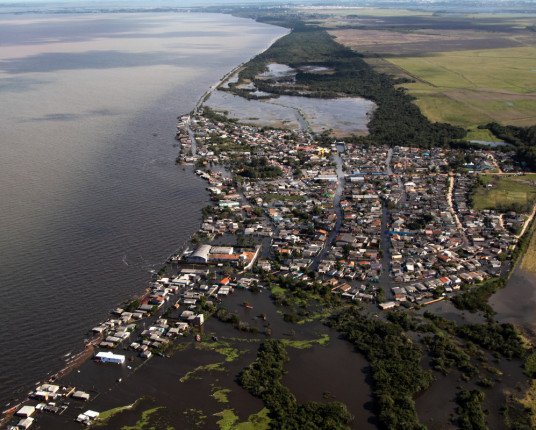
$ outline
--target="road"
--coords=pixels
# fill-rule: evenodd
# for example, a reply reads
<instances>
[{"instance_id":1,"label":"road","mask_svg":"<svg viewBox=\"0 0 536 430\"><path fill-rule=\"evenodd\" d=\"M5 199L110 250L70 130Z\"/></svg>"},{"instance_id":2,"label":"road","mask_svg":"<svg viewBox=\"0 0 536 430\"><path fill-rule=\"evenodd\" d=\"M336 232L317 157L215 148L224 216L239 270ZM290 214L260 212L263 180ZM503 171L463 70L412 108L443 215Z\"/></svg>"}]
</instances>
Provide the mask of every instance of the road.
<instances>
[{"instance_id":1,"label":"road","mask_svg":"<svg viewBox=\"0 0 536 430\"><path fill-rule=\"evenodd\" d=\"M334 227L330 232L326 241L322 249L313 260L310 266L312 270L316 271L320 262L326 257L331 249L334 242L340 231L343 218L343 212L340 203L342 194L344 190L345 181L345 177L343 169L343 163L340 154L344 149L337 147L337 152L333 157L336 164L337 182L337 186L333 200L333 204L337 218Z\"/></svg>"}]
</instances>

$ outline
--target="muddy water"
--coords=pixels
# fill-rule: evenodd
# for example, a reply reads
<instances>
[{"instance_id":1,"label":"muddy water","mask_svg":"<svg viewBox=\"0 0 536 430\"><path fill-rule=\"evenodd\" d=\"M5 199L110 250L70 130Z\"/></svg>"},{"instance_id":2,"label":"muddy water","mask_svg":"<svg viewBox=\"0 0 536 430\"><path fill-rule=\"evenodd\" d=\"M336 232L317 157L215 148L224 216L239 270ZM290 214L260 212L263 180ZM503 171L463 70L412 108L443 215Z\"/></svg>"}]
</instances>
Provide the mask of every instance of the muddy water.
<instances>
[{"instance_id":1,"label":"muddy water","mask_svg":"<svg viewBox=\"0 0 536 430\"><path fill-rule=\"evenodd\" d=\"M505 287L492 296L489 301L490 304L497 313L495 318L502 322L508 322L520 326L531 336L536 337L536 275L517 267L514 270Z\"/></svg>"},{"instance_id":2,"label":"muddy water","mask_svg":"<svg viewBox=\"0 0 536 430\"><path fill-rule=\"evenodd\" d=\"M373 424L372 401L371 390L368 384L368 364L362 355L358 354L348 342L338 338L336 332L329 331L330 339L329 343L324 346L317 345L309 349L289 349L290 360L286 367L287 372L282 381L296 396L298 402L302 403L310 401L322 402L335 400L343 403L347 406L350 413L355 417L351 427L355 429L372 429L377 427Z\"/></svg>"},{"instance_id":3,"label":"muddy water","mask_svg":"<svg viewBox=\"0 0 536 430\"><path fill-rule=\"evenodd\" d=\"M261 333L244 333L237 330L231 325L210 318L203 327L204 334L209 338L214 335L240 352L239 357L229 362L225 361L226 357L212 350L200 349L191 336L177 342L189 344L187 349L176 351L171 358L154 357L144 362L132 352L118 348L117 353L127 355L127 362L125 366L101 365L88 361L77 371L63 378L59 384L73 386L91 393L92 399L84 404L72 400L69 409L61 416L42 414L38 416L39 429L80 429L74 420L78 414L88 409L103 411L116 407L130 404L141 398L149 398L139 408L122 413L111 420L105 428L116 429L126 425L134 425L140 418L141 412L156 407L162 407L157 414L157 428L174 427L184 429L197 428L216 429L220 417L213 415L225 409L233 409L242 422L250 415L258 412L263 408L263 404L238 385L236 379L241 370L254 360L260 343L266 337ZM267 291L255 294L245 290L239 290L222 301L223 306L239 315L241 319L263 331L265 324L270 324L274 338L305 340L318 339L327 332L331 339L327 347L315 346L304 351L288 347L290 359L284 381L301 403L310 400L325 401L322 391L330 391L332 398L344 402L356 419L354 428L373 428L367 421L372 417L368 410L370 399L370 389L367 385L365 369L366 363L362 356L354 352L349 344L337 338L336 334L319 322L300 325L285 322L282 317L282 310L274 305ZM179 381L189 372L203 365L221 363L222 371L202 371L186 381ZM229 389L229 403L218 403L211 395L213 391L220 388ZM197 427L194 422L196 414L205 416ZM246 301L254 306L250 311L242 305ZM256 317L262 313L266 315L266 320Z\"/></svg>"}]
</instances>

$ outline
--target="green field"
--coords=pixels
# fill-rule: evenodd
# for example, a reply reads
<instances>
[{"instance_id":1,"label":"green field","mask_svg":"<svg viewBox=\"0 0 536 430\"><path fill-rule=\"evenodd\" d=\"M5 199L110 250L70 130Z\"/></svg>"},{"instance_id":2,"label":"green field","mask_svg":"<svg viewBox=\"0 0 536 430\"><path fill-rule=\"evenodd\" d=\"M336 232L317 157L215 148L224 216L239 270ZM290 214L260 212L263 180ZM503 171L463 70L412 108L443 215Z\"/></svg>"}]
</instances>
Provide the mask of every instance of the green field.
<instances>
[{"instance_id":1,"label":"green field","mask_svg":"<svg viewBox=\"0 0 536 430\"><path fill-rule=\"evenodd\" d=\"M414 78L417 82L402 85L417 98L417 103L424 113L432 120L452 123L466 127L472 127L494 121L516 125L531 125L536 123L536 45L516 48L472 50L436 53L432 55L405 57L394 57L386 59Z\"/></svg>"},{"instance_id":2,"label":"green field","mask_svg":"<svg viewBox=\"0 0 536 430\"><path fill-rule=\"evenodd\" d=\"M526 252L521 262L521 268L529 272L536 274L536 232L533 228L531 240Z\"/></svg>"},{"instance_id":3,"label":"green field","mask_svg":"<svg viewBox=\"0 0 536 430\"><path fill-rule=\"evenodd\" d=\"M481 185L475 191L473 195L473 207L478 210L487 209L503 209L516 207L523 208L523 212L529 213L536 201L536 174L528 174L520 176L509 175L505 176L480 174Z\"/></svg>"}]
</instances>

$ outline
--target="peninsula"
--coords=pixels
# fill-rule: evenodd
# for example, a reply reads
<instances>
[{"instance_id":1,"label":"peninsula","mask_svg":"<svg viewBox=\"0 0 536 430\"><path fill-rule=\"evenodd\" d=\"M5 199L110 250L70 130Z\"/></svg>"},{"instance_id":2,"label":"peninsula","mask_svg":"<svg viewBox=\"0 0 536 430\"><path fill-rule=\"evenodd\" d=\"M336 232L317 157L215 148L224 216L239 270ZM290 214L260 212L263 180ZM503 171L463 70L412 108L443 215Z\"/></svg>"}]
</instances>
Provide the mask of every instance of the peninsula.
<instances>
[{"instance_id":1,"label":"peninsula","mask_svg":"<svg viewBox=\"0 0 536 430\"><path fill-rule=\"evenodd\" d=\"M351 42L344 47L344 30L379 11L360 18L336 10L237 8L230 12L287 27L290 31L264 52L231 72L205 94L193 111L179 118L176 137L180 144L176 167L189 169L204 180L212 202L202 210L203 222L192 238L153 275L146 293L113 309L110 317L94 328L84 358L69 372L35 387L26 402L10 411L11 423L24 429L37 424L42 429L117 428L308 429L534 428L536 421L536 352L533 325L505 320L493 307L500 294L516 294L511 275L521 266L534 271L534 222L536 191L534 126L491 121L479 125L447 120L436 122L410 92L412 78L387 71L380 58L366 59Z\"/></svg>"}]
</instances>

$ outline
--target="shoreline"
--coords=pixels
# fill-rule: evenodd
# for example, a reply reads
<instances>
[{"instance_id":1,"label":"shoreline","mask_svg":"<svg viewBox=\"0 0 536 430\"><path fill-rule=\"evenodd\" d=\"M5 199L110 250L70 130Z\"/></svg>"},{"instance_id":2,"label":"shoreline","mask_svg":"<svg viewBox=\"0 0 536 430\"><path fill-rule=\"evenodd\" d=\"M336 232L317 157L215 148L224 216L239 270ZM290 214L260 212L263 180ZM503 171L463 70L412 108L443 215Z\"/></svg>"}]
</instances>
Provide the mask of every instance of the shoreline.
<instances>
[{"instance_id":1,"label":"shoreline","mask_svg":"<svg viewBox=\"0 0 536 430\"><path fill-rule=\"evenodd\" d=\"M93 346L91 341L83 351L77 354L69 361L67 366L61 371L50 377L50 380L53 381L66 375L76 369L80 366L88 361L88 359L93 352L94 351ZM208 99L213 92L242 67L246 63L242 63L227 73L219 80L217 84L211 86L205 91L201 97L195 105L193 110L191 111L191 115L197 115L199 110L203 107L204 102ZM337 219L335 223L335 226L332 231L335 235L337 229L340 228L340 222L341 222L339 213L341 208L340 205L340 194L337 202L336 196L333 200L334 209L337 213ZM193 234L188 241L177 251L168 258L158 273L159 276L163 269L173 270L167 265L173 257L177 256L178 252L180 252L180 249L184 249L187 244L191 243ZM508 273L509 277L522 259L523 254L522 252L519 259L512 264ZM166 313L171 306L167 305L161 308L167 310L163 312L156 312L156 317L167 318ZM337 170L338 181L338 185L340 185L341 177L342 175L342 181L344 181L344 172L341 167L341 176ZM222 169L226 172L230 171L224 164L220 164L218 167ZM152 314L149 318L142 320L144 321L143 325L145 328L145 322L149 321L150 322L154 319ZM451 194L452 190L450 187L455 185L450 182L450 176L449 178L449 189L447 193ZM330 247L333 240L333 237L326 242L326 246ZM385 162L388 167L391 163L390 156L388 156L388 161ZM385 285L379 284L387 289L390 285L385 283ZM244 194L239 191L238 190L237 194L241 194L241 198L244 198ZM247 304L252 307L248 302L243 302L242 306L246 307L246 303ZM146 290L146 292L143 297L147 297L150 291ZM179 155L180 155L184 147L181 144ZM214 178L221 179L221 176L215 175L214 174ZM385 273L389 278L388 266ZM441 297L439 300L449 299L447 297ZM433 301L421 304L425 305L435 302ZM531 221L530 218L526 224L530 224ZM344 191L344 183L341 190ZM386 230L382 226L381 231ZM320 260L322 260L324 256L320 256ZM449 203L452 209L452 202ZM219 243L215 246L221 245L223 244ZM66 373L61 373L64 369ZM194 146L192 141L192 150ZM196 169L192 166L192 170ZM197 333L197 331L193 331L193 333ZM183 115L184 118L188 115ZM0 421L0 428L2 424ZM188 119L188 125L190 120ZM337 228L337 222L339 225ZM388 262L390 260L384 260ZM121 383L121 380L117 381ZM272 42L271 47L274 42ZM529 233L531 230L529 228ZM213 174L209 172L211 175ZM167 274L169 274L168 270ZM275 39L278 40L279 38ZM209 295L210 298L210 292Z\"/></svg>"},{"instance_id":2,"label":"shoreline","mask_svg":"<svg viewBox=\"0 0 536 430\"><path fill-rule=\"evenodd\" d=\"M99 335L86 339L85 348L70 355L66 361L66 365L54 373L54 370L50 370L42 380L37 381L32 385L34 387L42 383L51 383L69 374L81 366L92 357L96 346L101 339L103 335ZM194 106L189 112L190 115L195 114L209 98L211 93L216 90L253 58L269 49L275 42L290 32L290 31L272 39L264 49L254 54L249 58L236 66L226 73L215 83L208 88L197 101ZM16 409L23 405L29 401L28 397L14 399L5 404L0 412L0 430L11 419ZM168 262L191 243L192 238L199 229L199 225L196 230L190 234L189 238L174 251L159 267L158 271L149 271L156 273L165 268ZM150 289L146 287L143 293L134 295L117 304L116 306L112 305L111 308L118 307L128 303L134 300L142 300L149 295ZM179 148L179 156L181 152L182 144ZM21 386L20 391L27 389ZM195 176L193 168L191 174ZM87 333L92 333L90 328ZM32 386L28 385L29 390ZM181 114L176 117L180 118Z\"/></svg>"}]
</instances>

